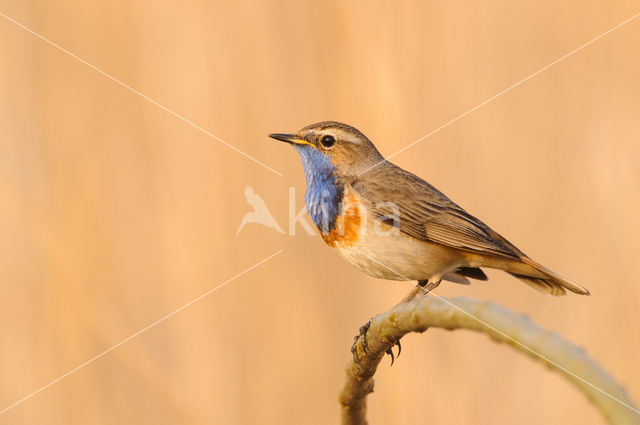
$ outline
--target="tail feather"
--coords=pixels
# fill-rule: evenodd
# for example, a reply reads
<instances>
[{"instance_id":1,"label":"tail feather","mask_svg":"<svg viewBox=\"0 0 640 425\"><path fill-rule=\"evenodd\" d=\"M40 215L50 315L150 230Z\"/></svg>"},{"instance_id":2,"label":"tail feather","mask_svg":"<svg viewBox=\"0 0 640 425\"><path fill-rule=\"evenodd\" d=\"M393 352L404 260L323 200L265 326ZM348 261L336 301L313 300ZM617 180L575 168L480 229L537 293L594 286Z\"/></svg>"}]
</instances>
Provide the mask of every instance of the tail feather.
<instances>
[{"instance_id":1,"label":"tail feather","mask_svg":"<svg viewBox=\"0 0 640 425\"><path fill-rule=\"evenodd\" d=\"M590 295L590 293L586 288L565 279L543 266L526 257L521 259L521 263L529 267L518 267L518 271L507 271L512 275L523 281L534 288L542 292L552 295L557 296L566 294L566 290L582 295ZM526 268L532 268L531 273L527 272Z\"/></svg>"},{"instance_id":2,"label":"tail feather","mask_svg":"<svg viewBox=\"0 0 640 425\"><path fill-rule=\"evenodd\" d=\"M521 280L525 283L537 290L541 292L555 296L565 295L566 291L563 285L555 282L551 279L535 278L527 276L517 274L513 273L508 273Z\"/></svg>"}]
</instances>

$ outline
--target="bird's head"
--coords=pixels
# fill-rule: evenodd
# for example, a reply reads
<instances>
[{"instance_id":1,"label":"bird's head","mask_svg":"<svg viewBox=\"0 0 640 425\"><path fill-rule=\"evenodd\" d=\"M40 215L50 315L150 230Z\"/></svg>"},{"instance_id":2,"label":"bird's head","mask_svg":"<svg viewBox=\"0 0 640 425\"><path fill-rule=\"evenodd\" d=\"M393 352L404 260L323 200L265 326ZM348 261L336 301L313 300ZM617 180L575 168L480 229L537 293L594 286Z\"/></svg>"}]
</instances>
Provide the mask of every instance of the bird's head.
<instances>
[{"instance_id":1,"label":"bird's head","mask_svg":"<svg viewBox=\"0 0 640 425\"><path fill-rule=\"evenodd\" d=\"M291 144L299 152L307 176L328 173L332 173L338 177L345 177L356 176L374 166L384 159L370 140L357 129L348 125L332 121L326 121L307 126L292 134L286 134L278 133L269 135L271 138Z\"/></svg>"}]
</instances>

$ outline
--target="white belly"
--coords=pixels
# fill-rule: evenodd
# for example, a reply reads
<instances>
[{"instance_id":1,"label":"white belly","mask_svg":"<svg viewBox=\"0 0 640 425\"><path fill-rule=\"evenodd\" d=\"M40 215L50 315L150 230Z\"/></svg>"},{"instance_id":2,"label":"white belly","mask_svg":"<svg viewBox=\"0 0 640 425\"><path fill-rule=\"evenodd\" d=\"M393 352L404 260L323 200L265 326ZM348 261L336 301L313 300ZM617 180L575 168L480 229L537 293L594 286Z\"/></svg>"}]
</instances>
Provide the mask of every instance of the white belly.
<instances>
[{"instance_id":1,"label":"white belly","mask_svg":"<svg viewBox=\"0 0 640 425\"><path fill-rule=\"evenodd\" d=\"M424 280L433 277L441 277L460 266L459 262L449 258L435 245L420 241L403 234L382 236L365 234L363 238L351 246L334 248L340 256L365 273L374 277L392 280Z\"/></svg>"},{"instance_id":2,"label":"white belly","mask_svg":"<svg viewBox=\"0 0 640 425\"><path fill-rule=\"evenodd\" d=\"M338 219L337 229L326 235L322 238L347 261L365 273L374 277L392 280L421 280L441 277L461 266L465 265L464 255L454 249L415 239L393 227L373 219L368 213L364 203L356 193L348 191L345 197L344 213Z\"/></svg>"}]
</instances>

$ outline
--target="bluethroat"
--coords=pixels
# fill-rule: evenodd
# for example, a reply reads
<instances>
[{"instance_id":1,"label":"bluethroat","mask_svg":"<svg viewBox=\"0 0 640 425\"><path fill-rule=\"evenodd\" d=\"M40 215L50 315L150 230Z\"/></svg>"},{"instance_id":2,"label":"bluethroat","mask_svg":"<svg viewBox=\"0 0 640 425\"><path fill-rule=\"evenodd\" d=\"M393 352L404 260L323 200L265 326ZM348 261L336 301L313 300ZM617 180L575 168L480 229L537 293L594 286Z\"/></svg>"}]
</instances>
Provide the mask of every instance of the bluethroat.
<instances>
[{"instance_id":1,"label":"bluethroat","mask_svg":"<svg viewBox=\"0 0 640 425\"><path fill-rule=\"evenodd\" d=\"M305 204L308 213L326 243L350 263L365 273L374 277L393 280L418 280L418 285L408 299L420 292L427 292L438 286L442 280L468 284L468 278L487 280L483 267L503 270L543 293L562 296L568 290L577 294L588 295L589 291L581 286L565 279L531 259L502 236L460 207L426 181L384 159L371 141L356 128L337 122L327 121L310 125L293 134L269 134L271 138L291 144L297 150L303 165L306 182Z\"/></svg>"}]
</instances>

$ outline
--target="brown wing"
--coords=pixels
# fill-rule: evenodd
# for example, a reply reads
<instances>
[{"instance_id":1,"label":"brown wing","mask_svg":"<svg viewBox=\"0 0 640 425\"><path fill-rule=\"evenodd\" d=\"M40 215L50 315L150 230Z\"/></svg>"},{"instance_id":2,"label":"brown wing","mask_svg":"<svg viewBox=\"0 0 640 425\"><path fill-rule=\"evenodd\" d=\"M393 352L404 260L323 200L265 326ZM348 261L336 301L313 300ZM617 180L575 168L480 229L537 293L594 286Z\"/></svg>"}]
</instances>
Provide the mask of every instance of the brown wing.
<instances>
[{"instance_id":1,"label":"brown wing","mask_svg":"<svg viewBox=\"0 0 640 425\"><path fill-rule=\"evenodd\" d=\"M509 242L476 218L469 214L432 186L418 177L390 163L376 167L380 168L374 172L365 173L361 178L351 183L354 189L371 202L372 211L375 218L398 215L398 222L400 231L419 240L434 242L468 251L502 256L517 259L525 255Z\"/></svg>"}]
</instances>

